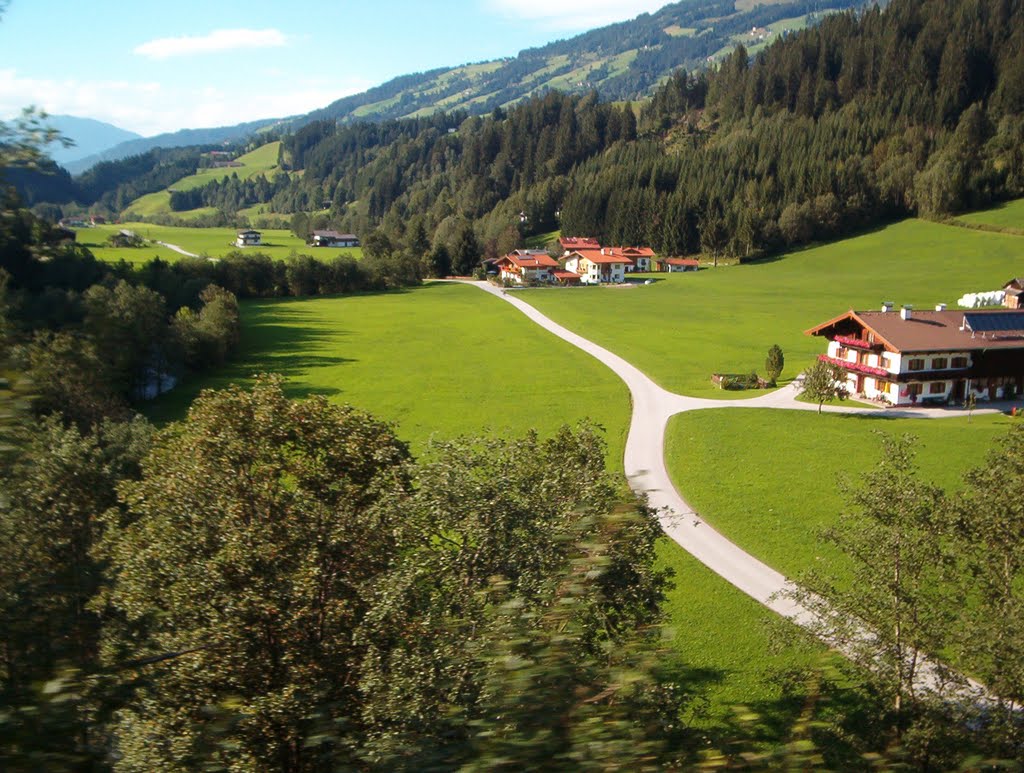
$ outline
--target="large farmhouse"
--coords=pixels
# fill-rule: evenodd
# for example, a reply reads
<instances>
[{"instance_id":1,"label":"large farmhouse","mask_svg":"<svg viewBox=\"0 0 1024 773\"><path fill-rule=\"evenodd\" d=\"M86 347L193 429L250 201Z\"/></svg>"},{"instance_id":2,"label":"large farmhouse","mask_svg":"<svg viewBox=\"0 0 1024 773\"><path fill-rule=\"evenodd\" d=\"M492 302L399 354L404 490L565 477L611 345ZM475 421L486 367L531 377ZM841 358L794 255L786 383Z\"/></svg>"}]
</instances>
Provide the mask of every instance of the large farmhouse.
<instances>
[{"instance_id":1,"label":"large farmhouse","mask_svg":"<svg viewBox=\"0 0 1024 773\"><path fill-rule=\"evenodd\" d=\"M570 252L565 264L566 270L580 275L582 284L621 283L625 281L626 265L632 266L633 261L620 253L616 255L611 248L600 248L598 249L578 249Z\"/></svg>"},{"instance_id":2,"label":"large farmhouse","mask_svg":"<svg viewBox=\"0 0 1024 773\"><path fill-rule=\"evenodd\" d=\"M1004 399L1024 394L1024 310L946 311L944 303L929 311L917 311L906 305L897 313L887 302L880 311L849 311L804 332L829 339L827 352L818 358L837 365L846 373L848 390L870 399L881 399L895 405L953 401L962 403L972 394L977 400Z\"/></svg>"},{"instance_id":3,"label":"large farmhouse","mask_svg":"<svg viewBox=\"0 0 1024 773\"><path fill-rule=\"evenodd\" d=\"M501 279L513 282L517 284L525 284L535 282L551 282L554 278L554 273L559 267L559 263L542 250L516 250L496 260L495 266L498 270Z\"/></svg>"}]
</instances>

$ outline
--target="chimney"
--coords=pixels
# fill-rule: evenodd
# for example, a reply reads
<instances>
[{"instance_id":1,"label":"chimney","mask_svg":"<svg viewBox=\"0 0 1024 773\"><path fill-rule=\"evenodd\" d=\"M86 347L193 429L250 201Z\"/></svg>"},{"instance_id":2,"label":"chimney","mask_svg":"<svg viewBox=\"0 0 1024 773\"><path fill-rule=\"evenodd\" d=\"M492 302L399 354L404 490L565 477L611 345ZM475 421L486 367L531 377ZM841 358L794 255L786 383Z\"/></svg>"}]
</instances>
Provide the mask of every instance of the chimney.
<instances>
[{"instance_id":1,"label":"chimney","mask_svg":"<svg viewBox=\"0 0 1024 773\"><path fill-rule=\"evenodd\" d=\"M911 319L913 306L909 305L902 305L900 313L901 319L906 320Z\"/></svg>"},{"instance_id":2,"label":"chimney","mask_svg":"<svg viewBox=\"0 0 1024 773\"><path fill-rule=\"evenodd\" d=\"M935 311L937 311L941 312L946 310L947 306L945 303L940 303L935 306Z\"/></svg>"},{"instance_id":3,"label":"chimney","mask_svg":"<svg viewBox=\"0 0 1024 773\"><path fill-rule=\"evenodd\" d=\"M889 301L883 301L881 311L884 313L891 312L894 306L893 302Z\"/></svg>"}]
</instances>

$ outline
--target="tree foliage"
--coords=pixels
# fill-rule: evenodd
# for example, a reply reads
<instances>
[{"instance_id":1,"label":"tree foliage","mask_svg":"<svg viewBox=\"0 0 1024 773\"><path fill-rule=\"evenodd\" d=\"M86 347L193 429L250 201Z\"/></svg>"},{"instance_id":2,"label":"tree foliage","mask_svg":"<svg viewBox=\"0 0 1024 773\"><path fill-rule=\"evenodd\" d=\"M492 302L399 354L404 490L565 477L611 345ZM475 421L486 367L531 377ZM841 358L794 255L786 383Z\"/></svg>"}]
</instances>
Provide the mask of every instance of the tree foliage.
<instances>
[{"instance_id":1,"label":"tree foliage","mask_svg":"<svg viewBox=\"0 0 1024 773\"><path fill-rule=\"evenodd\" d=\"M776 344L769 349L765 363L765 370L767 378L774 384L782 373L785 365L784 355L781 348Z\"/></svg>"},{"instance_id":2,"label":"tree foliage","mask_svg":"<svg viewBox=\"0 0 1024 773\"><path fill-rule=\"evenodd\" d=\"M821 360L817 360L812 367L804 372L801 387L801 393L806 395L818 404L818 412L821 413L821 409L824 402L833 399L843 400L847 397L846 375L842 368L837 365Z\"/></svg>"}]
</instances>

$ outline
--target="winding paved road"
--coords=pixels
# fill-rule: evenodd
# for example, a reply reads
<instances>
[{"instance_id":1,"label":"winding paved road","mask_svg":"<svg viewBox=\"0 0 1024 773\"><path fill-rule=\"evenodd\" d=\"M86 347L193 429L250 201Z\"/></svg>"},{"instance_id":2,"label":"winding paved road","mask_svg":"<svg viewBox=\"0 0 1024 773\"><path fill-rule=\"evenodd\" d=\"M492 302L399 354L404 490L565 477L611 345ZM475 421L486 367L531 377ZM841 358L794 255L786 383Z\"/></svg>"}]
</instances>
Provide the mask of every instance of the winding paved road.
<instances>
[{"instance_id":1,"label":"winding paved road","mask_svg":"<svg viewBox=\"0 0 1024 773\"><path fill-rule=\"evenodd\" d=\"M784 576L745 551L704 522L674 487L665 466L664 443L666 426L671 416L687 411L714 408L767 408L817 411L819 406L795 400L798 388L791 385L757 398L740 400L713 400L683 396L665 390L624 359L558 324L515 295L484 281L456 280L477 287L511 304L537 324L603 362L626 383L632 398L632 416L624 454L625 472L632 488L647 495L650 505L658 510L662 526L667 535L711 570L768 608L806 627L814 614L784 593L792 586ZM923 418L935 418L962 415L958 410L916 408L912 410L889 409L883 412L889 416ZM836 406L823 406L827 412L880 414L879 409Z\"/></svg>"}]
</instances>

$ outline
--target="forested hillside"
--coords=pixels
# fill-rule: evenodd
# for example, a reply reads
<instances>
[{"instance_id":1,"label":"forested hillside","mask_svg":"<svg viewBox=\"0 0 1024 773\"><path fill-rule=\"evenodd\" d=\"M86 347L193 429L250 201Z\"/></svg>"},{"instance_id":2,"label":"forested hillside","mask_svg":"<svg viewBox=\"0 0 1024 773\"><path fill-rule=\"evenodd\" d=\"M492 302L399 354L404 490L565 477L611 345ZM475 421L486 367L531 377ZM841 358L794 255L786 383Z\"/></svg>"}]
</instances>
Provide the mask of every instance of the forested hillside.
<instances>
[{"instance_id":1,"label":"forested hillside","mask_svg":"<svg viewBox=\"0 0 1024 773\"><path fill-rule=\"evenodd\" d=\"M610 103L594 91L578 96L553 91L481 117L462 110L418 118L346 125L332 118L313 122L282 138L281 169L301 171L289 178L230 180L176 194L173 209L216 208L218 222L244 224L239 210L258 204L275 213L319 213L317 222L365 235L379 228L392 248L416 246L418 260L431 245L463 253L459 268L470 269L482 251L490 255L518 244L523 237L560 228L618 243L648 243L661 253L747 256L843 234L880 222L910 215L941 216L1024 193L1024 14L1019 0L897 0L890 7L829 15L817 26L786 36L752 56L741 44L713 71L676 72L644 103ZM196 158L183 150L154 152L114 167L102 166L75 182L83 198L119 211L131 197L170 185ZM630 23L590 33L594 50L620 39L638 43L644 24L690 7L682 4Z\"/></svg>"},{"instance_id":2,"label":"forested hillside","mask_svg":"<svg viewBox=\"0 0 1024 773\"><path fill-rule=\"evenodd\" d=\"M714 73L676 74L641 109L604 103L594 94L580 97L551 94L484 118L452 116L371 126L316 122L284 140L284 161L305 173L271 199L273 208L284 212L314 208L330 200L335 223L362 233L379 226L393 242L406 242L419 227L447 246L471 223L478 242L502 250L519 235L562 229L621 243L649 243L660 252L746 255L846 233L880 221L916 214L943 215L1024 192L1024 10L1015 0L899 0L883 11L877 7L828 17L818 27L788 36L751 58L741 45Z\"/></svg>"}]
</instances>

